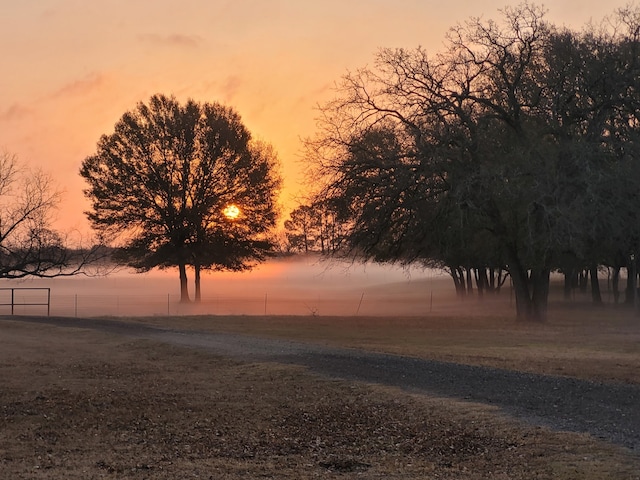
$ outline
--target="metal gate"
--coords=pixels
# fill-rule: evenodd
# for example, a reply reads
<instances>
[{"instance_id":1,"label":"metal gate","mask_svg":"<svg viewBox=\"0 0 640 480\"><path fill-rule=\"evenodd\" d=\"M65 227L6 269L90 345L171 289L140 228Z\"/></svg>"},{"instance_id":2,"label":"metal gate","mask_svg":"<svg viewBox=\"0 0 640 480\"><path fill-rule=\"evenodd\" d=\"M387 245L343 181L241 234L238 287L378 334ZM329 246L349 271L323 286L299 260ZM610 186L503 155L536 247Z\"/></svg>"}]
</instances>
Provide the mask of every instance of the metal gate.
<instances>
[{"instance_id":1,"label":"metal gate","mask_svg":"<svg viewBox=\"0 0 640 480\"><path fill-rule=\"evenodd\" d=\"M50 303L51 297L50 288L29 288L26 287L22 288L0 288L0 291L11 291L10 302L0 303L0 306L11 306L11 315L15 315L15 306L47 306L47 316L50 316ZM16 298L16 293L21 291L46 291L46 303L44 300L40 301L33 300L30 298ZM4 296L2 296L2 300L4 300Z\"/></svg>"}]
</instances>

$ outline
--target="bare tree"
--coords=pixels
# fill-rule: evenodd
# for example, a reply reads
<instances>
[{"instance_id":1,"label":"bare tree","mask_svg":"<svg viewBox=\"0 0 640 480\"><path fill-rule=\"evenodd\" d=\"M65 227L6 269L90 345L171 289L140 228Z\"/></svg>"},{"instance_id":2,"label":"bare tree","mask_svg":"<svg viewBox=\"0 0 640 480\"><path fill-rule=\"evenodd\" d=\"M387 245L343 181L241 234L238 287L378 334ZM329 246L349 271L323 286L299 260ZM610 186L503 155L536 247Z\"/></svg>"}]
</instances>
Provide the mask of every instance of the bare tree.
<instances>
[{"instance_id":1,"label":"bare tree","mask_svg":"<svg viewBox=\"0 0 640 480\"><path fill-rule=\"evenodd\" d=\"M82 273L92 259L96 259L96 248L84 249L78 244L72 247L65 244L67 238L52 228L53 216L61 197L61 192L55 188L50 176L39 170L32 170L21 164L15 156L3 151L0 155L0 278L23 278L28 276L45 277L52 277Z\"/></svg>"}]
</instances>

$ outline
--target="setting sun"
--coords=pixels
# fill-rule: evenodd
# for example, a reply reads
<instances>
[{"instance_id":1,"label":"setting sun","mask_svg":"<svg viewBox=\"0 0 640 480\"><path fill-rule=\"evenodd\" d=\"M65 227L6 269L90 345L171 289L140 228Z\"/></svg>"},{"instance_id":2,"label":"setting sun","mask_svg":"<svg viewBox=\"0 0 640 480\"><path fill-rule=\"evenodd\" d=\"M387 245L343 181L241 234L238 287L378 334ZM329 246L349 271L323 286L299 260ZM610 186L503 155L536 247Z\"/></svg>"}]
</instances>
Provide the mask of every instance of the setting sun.
<instances>
[{"instance_id":1,"label":"setting sun","mask_svg":"<svg viewBox=\"0 0 640 480\"><path fill-rule=\"evenodd\" d=\"M228 206L223 210L223 213L228 219L233 220L237 219L240 214L240 210L236 205L232 204Z\"/></svg>"}]
</instances>

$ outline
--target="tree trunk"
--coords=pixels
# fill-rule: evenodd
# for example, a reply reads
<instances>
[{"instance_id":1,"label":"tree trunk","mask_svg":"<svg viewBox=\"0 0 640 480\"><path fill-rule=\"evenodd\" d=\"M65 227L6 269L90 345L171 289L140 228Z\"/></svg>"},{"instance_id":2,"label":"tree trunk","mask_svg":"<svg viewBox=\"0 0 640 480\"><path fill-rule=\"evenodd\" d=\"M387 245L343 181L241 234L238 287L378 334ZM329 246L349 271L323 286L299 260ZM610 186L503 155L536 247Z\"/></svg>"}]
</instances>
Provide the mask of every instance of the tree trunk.
<instances>
[{"instance_id":1,"label":"tree trunk","mask_svg":"<svg viewBox=\"0 0 640 480\"><path fill-rule=\"evenodd\" d=\"M320 237L321 249L321 253L324 254L326 253L325 243L326 239L326 231L322 226L322 224L321 223L320 230Z\"/></svg>"},{"instance_id":2,"label":"tree trunk","mask_svg":"<svg viewBox=\"0 0 640 480\"><path fill-rule=\"evenodd\" d=\"M598 270L597 266L593 265L590 269L591 290L592 294L592 300L594 304L599 305L603 303L599 284L598 275Z\"/></svg>"},{"instance_id":3,"label":"tree trunk","mask_svg":"<svg viewBox=\"0 0 640 480\"><path fill-rule=\"evenodd\" d=\"M612 289L614 301L615 305L619 303L620 295L619 285L620 273L621 267L617 266L613 268L612 283Z\"/></svg>"},{"instance_id":4,"label":"tree trunk","mask_svg":"<svg viewBox=\"0 0 640 480\"><path fill-rule=\"evenodd\" d=\"M588 270L584 269L581 269L578 274L578 284L580 292L584 294L585 293L587 292L588 280Z\"/></svg>"},{"instance_id":5,"label":"tree trunk","mask_svg":"<svg viewBox=\"0 0 640 480\"><path fill-rule=\"evenodd\" d=\"M464 277L460 272L461 272L459 268L451 266L449 266L449 272L453 279L457 296L460 298L463 298L465 294L465 290Z\"/></svg>"},{"instance_id":6,"label":"tree trunk","mask_svg":"<svg viewBox=\"0 0 640 480\"><path fill-rule=\"evenodd\" d=\"M473 274L472 269L467 267L466 272L467 294L469 295L473 294Z\"/></svg>"},{"instance_id":7,"label":"tree trunk","mask_svg":"<svg viewBox=\"0 0 640 480\"><path fill-rule=\"evenodd\" d=\"M201 299L201 269L200 265L196 265L194 266L195 276L195 301L196 303L200 303Z\"/></svg>"},{"instance_id":8,"label":"tree trunk","mask_svg":"<svg viewBox=\"0 0 640 480\"><path fill-rule=\"evenodd\" d=\"M514 266L513 262L509 267L509 272L513 281L513 285L516 301L516 312L518 320L526 320L530 318L531 312L531 299L529 289L529 282L527 273L517 262Z\"/></svg>"},{"instance_id":9,"label":"tree trunk","mask_svg":"<svg viewBox=\"0 0 640 480\"><path fill-rule=\"evenodd\" d=\"M501 290L502 287L506 281L506 280L510 275L508 271L509 270L504 270L501 268L499 268L497 273L496 282L495 292L499 294Z\"/></svg>"},{"instance_id":10,"label":"tree trunk","mask_svg":"<svg viewBox=\"0 0 640 480\"><path fill-rule=\"evenodd\" d=\"M184 263L179 264L180 284L180 290L181 294L180 301L182 303L189 303L190 301L188 291L187 279L186 266Z\"/></svg>"},{"instance_id":11,"label":"tree trunk","mask_svg":"<svg viewBox=\"0 0 640 480\"><path fill-rule=\"evenodd\" d=\"M484 267L476 269L476 280L478 292L478 296L482 297L485 291L492 291L490 286L487 272L487 268Z\"/></svg>"},{"instance_id":12,"label":"tree trunk","mask_svg":"<svg viewBox=\"0 0 640 480\"><path fill-rule=\"evenodd\" d=\"M637 274L635 259L630 259L627 268L627 283L625 293L625 303L629 305L634 305L636 300Z\"/></svg>"},{"instance_id":13,"label":"tree trunk","mask_svg":"<svg viewBox=\"0 0 640 480\"><path fill-rule=\"evenodd\" d=\"M528 319L531 320L541 322L545 321L547 317L548 300L550 277L550 270L545 268L537 270L531 272L532 296L532 304L531 313Z\"/></svg>"},{"instance_id":14,"label":"tree trunk","mask_svg":"<svg viewBox=\"0 0 640 480\"><path fill-rule=\"evenodd\" d=\"M571 296L572 290L575 284L576 271L573 267L569 269L565 269L564 274L564 300L570 300Z\"/></svg>"},{"instance_id":15,"label":"tree trunk","mask_svg":"<svg viewBox=\"0 0 640 480\"><path fill-rule=\"evenodd\" d=\"M517 318L521 320L542 322L546 320L548 300L550 273L550 269L546 268L534 269L529 273L518 260L517 251L514 249L509 252L510 263L508 266L515 290Z\"/></svg>"}]
</instances>

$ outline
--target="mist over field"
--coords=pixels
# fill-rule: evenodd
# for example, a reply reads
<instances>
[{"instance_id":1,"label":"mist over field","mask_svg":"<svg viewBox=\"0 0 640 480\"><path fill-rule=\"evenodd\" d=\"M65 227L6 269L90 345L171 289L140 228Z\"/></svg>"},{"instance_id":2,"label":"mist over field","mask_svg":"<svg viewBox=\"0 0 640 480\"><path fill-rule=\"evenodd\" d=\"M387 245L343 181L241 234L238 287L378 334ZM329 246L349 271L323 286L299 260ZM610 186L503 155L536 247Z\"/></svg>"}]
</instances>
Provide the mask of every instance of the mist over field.
<instances>
[{"instance_id":1,"label":"mist over field","mask_svg":"<svg viewBox=\"0 0 640 480\"><path fill-rule=\"evenodd\" d=\"M322 260L315 256L299 256L290 258L270 260L248 272L208 272L203 274L201 304L181 304L177 270L153 271L143 274L124 269L103 277L61 277L52 279L0 280L0 288L14 288L14 314L47 314L45 305L19 305L27 303L46 303L46 291L20 289L29 288L51 288L51 315L67 316L212 314L229 315L305 315L315 316L332 315L422 315L441 310L454 303L455 293L450 277L443 272L415 267L408 269L397 266ZM0 290L0 303L11 303L11 290ZM193 300L193 272L189 271L189 293ZM10 306L2 305L0 313L10 313Z\"/></svg>"}]
</instances>

